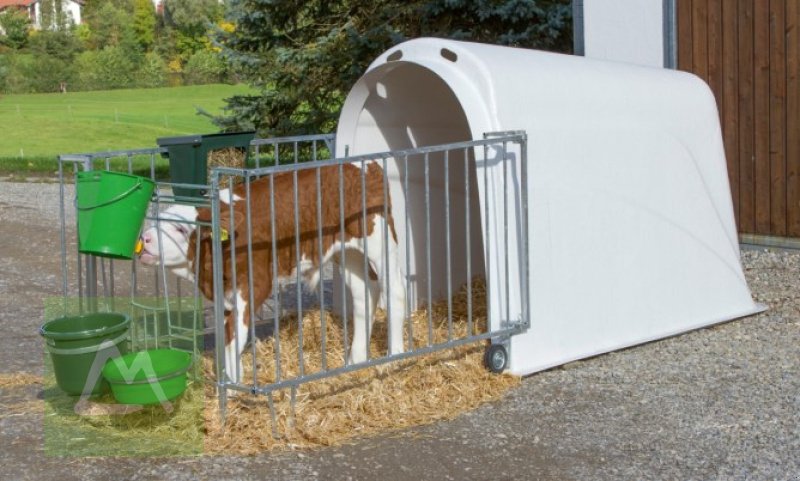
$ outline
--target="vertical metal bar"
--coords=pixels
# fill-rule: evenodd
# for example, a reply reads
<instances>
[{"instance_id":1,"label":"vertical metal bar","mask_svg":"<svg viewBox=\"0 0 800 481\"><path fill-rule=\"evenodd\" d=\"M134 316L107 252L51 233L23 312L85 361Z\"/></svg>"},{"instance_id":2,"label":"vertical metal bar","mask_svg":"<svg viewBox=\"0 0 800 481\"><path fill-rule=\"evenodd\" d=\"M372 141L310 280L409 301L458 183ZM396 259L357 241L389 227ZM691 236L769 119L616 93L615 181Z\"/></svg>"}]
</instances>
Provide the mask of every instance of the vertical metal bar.
<instances>
[{"instance_id":1,"label":"vertical metal bar","mask_svg":"<svg viewBox=\"0 0 800 481\"><path fill-rule=\"evenodd\" d=\"M278 274L277 241L276 235L275 220L274 172L269 174L270 194L270 216L271 236L272 262L273 316L273 327L275 363L275 381L278 382L282 379L280 350L280 310L278 294L279 288L277 284Z\"/></svg>"},{"instance_id":2,"label":"vertical metal bar","mask_svg":"<svg viewBox=\"0 0 800 481\"><path fill-rule=\"evenodd\" d=\"M225 354L225 329L224 324L225 320L223 275L224 261L222 254L221 231L220 220L219 181L217 172L212 171L211 178L211 192L212 242L213 255L212 260L212 270L214 289L214 306L216 353L216 362L217 380L220 415L224 427L227 401Z\"/></svg>"},{"instance_id":3,"label":"vertical metal bar","mask_svg":"<svg viewBox=\"0 0 800 481\"><path fill-rule=\"evenodd\" d=\"M413 320L411 314L411 306L408 300L411 296L410 242L410 233L411 231L409 219L409 205L410 201L409 188L409 171L408 154L404 155L404 178L403 182L405 215L404 231L405 241L406 292L407 300L405 310L405 315L408 320L407 326L408 334L408 350L414 350L413 325Z\"/></svg>"},{"instance_id":4,"label":"vertical metal bar","mask_svg":"<svg viewBox=\"0 0 800 481\"><path fill-rule=\"evenodd\" d=\"M317 228L319 281L318 285L319 291L319 296L321 331L321 370L327 370L327 331L326 327L327 319L325 312L323 268L324 264L323 239L322 214L321 168L316 168L317 210ZM316 142L314 142L313 149L313 153L314 161L316 161Z\"/></svg>"},{"instance_id":5,"label":"vertical metal bar","mask_svg":"<svg viewBox=\"0 0 800 481\"><path fill-rule=\"evenodd\" d=\"M133 155L129 153L127 156L127 160L128 172L130 174L132 174L132 167Z\"/></svg>"},{"instance_id":6,"label":"vertical metal bar","mask_svg":"<svg viewBox=\"0 0 800 481\"><path fill-rule=\"evenodd\" d=\"M522 307L522 322L526 327L530 326L531 319L530 304L530 264L529 253L532 247L529 243L528 230L529 220L527 167L528 162L527 155L527 135L524 134L520 144L521 153L520 157L521 167L521 207L522 217L521 221L522 239L522 244L521 248L523 261L522 276L522 294L523 298Z\"/></svg>"},{"instance_id":7,"label":"vertical metal bar","mask_svg":"<svg viewBox=\"0 0 800 481\"><path fill-rule=\"evenodd\" d=\"M304 368L303 339L304 334L303 329L302 283L301 280L301 256L300 241L299 218L298 174L297 170L293 170L293 204L295 243L296 283L296 297L298 324L298 365L299 375L303 376L305 372ZM295 144L295 163L297 163L296 150L296 141Z\"/></svg>"},{"instance_id":8,"label":"vertical metal bar","mask_svg":"<svg viewBox=\"0 0 800 481\"><path fill-rule=\"evenodd\" d=\"M168 335L172 335L172 322L170 308L170 294L169 294L167 270L163 257L163 251L161 248L159 253L161 258L159 265L160 274L164 291L164 303ZM155 342L156 347L161 347L161 340L159 332L159 327L158 316L156 312L154 315L154 324L155 322L154 332L156 337ZM157 217L160 218L161 214L161 208L159 200L161 196L157 195L156 198L156 203ZM162 229L157 229L157 234L159 238L159 245L164 245L162 241Z\"/></svg>"},{"instance_id":9,"label":"vertical metal bar","mask_svg":"<svg viewBox=\"0 0 800 481\"><path fill-rule=\"evenodd\" d=\"M79 232L79 228L75 230L75 237L77 256L76 255L77 265L78 291L79 312L84 313L84 291L82 254L80 252L79 247L80 243ZM73 177L75 180L75 189L73 193L73 208L79 223L77 204L77 177L78 169L77 164L73 164Z\"/></svg>"},{"instance_id":10,"label":"vertical metal bar","mask_svg":"<svg viewBox=\"0 0 800 481\"><path fill-rule=\"evenodd\" d=\"M295 420L296 412L295 410L296 406L296 401L297 387L293 385L290 389L290 412L289 425L294 428L295 424Z\"/></svg>"},{"instance_id":11,"label":"vertical metal bar","mask_svg":"<svg viewBox=\"0 0 800 481\"><path fill-rule=\"evenodd\" d=\"M106 303L106 307L108 306L109 296L109 285L106 273L106 258L100 258L100 277L102 285L103 295L104 299Z\"/></svg>"},{"instance_id":12,"label":"vertical metal bar","mask_svg":"<svg viewBox=\"0 0 800 481\"><path fill-rule=\"evenodd\" d=\"M676 0L663 0L663 37L664 67L670 69L677 69L677 29L676 6Z\"/></svg>"},{"instance_id":13,"label":"vertical metal bar","mask_svg":"<svg viewBox=\"0 0 800 481\"><path fill-rule=\"evenodd\" d=\"M86 281L86 292L88 308L90 312L97 312L97 279L96 258L92 255L85 255ZM84 170L89 171L93 170L93 163L91 158L87 158L84 163Z\"/></svg>"},{"instance_id":14,"label":"vertical metal bar","mask_svg":"<svg viewBox=\"0 0 800 481\"><path fill-rule=\"evenodd\" d=\"M65 199L64 175L63 168L63 161L59 157L58 162L59 192L59 206L60 228L59 234L60 238L61 263L62 277L62 294L63 298L62 315L67 316L68 278L66 236ZM77 181L75 186L77 189Z\"/></svg>"},{"instance_id":15,"label":"vertical metal bar","mask_svg":"<svg viewBox=\"0 0 800 481\"><path fill-rule=\"evenodd\" d=\"M113 313L115 310L115 279L114 260L109 258L109 281L111 297L110 298L110 302L111 306L110 309Z\"/></svg>"},{"instance_id":16,"label":"vertical metal bar","mask_svg":"<svg viewBox=\"0 0 800 481\"><path fill-rule=\"evenodd\" d=\"M446 238L445 242L446 254L446 272L448 315L448 342L452 340L453 329L452 312L452 288L451 259L451 244L450 221L450 195L449 172L449 150L444 150L445 200L445 234Z\"/></svg>"},{"instance_id":17,"label":"vertical metal bar","mask_svg":"<svg viewBox=\"0 0 800 481\"><path fill-rule=\"evenodd\" d=\"M256 169L260 168L260 144L256 144L255 147L255 167Z\"/></svg>"},{"instance_id":18,"label":"vertical metal bar","mask_svg":"<svg viewBox=\"0 0 800 481\"><path fill-rule=\"evenodd\" d=\"M387 156L382 156L383 182L383 215L384 219L383 226L384 282L385 289L384 294L386 301L386 322L389 327L388 331L388 345L391 347L394 341L391 327L392 319L391 293L390 270L389 241L388 227L389 217L388 207L389 203L389 191L387 161Z\"/></svg>"},{"instance_id":19,"label":"vertical metal bar","mask_svg":"<svg viewBox=\"0 0 800 481\"><path fill-rule=\"evenodd\" d=\"M253 391L257 386L257 362L255 320L254 284L253 275L253 255L252 246L253 240L251 214L251 175L245 174L245 189L247 239L247 251L248 269L249 319L250 335L252 354L252 365Z\"/></svg>"},{"instance_id":20,"label":"vertical metal bar","mask_svg":"<svg viewBox=\"0 0 800 481\"><path fill-rule=\"evenodd\" d=\"M503 250L504 254L504 287L506 314L505 318L506 322L510 322L510 284L509 261L508 210L508 158L507 141L502 141L503 157L503 224L504 246Z\"/></svg>"},{"instance_id":21,"label":"vertical metal bar","mask_svg":"<svg viewBox=\"0 0 800 481\"><path fill-rule=\"evenodd\" d=\"M228 186L230 198L229 207L229 219L228 221L229 235L231 274L231 294L233 298L232 318L233 324L232 329L233 335L231 340L234 346L236 364L235 368L237 382L241 382L242 378L242 374L240 368L241 363L240 361L238 321L239 315L239 310L238 301L239 293L237 269L236 237L234 204L233 199L233 176L229 176L228 181Z\"/></svg>"},{"instance_id":22,"label":"vertical metal bar","mask_svg":"<svg viewBox=\"0 0 800 481\"><path fill-rule=\"evenodd\" d=\"M361 216L362 226L361 230L364 254L364 283L365 313L366 349L366 360L370 360L371 328L370 324L371 315L375 315L371 311L369 261L367 234L367 219L366 196L366 180L365 182L366 168L365 161L362 157L360 173L361 185Z\"/></svg>"},{"instance_id":23,"label":"vertical metal bar","mask_svg":"<svg viewBox=\"0 0 800 481\"><path fill-rule=\"evenodd\" d=\"M293 148L294 162L296 165L299 161L298 150L298 142L296 141L293 142Z\"/></svg>"},{"instance_id":24,"label":"vertical metal bar","mask_svg":"<svg viewBox=\"0 0 800 481\"><path fill-rule=\"evenodd\" d=\"M584 23L584 0L573 0L572 4L573 12L573 46L574 54L580 56L585 56Z\"/></svg>"},{"instance_id":25,"label":"vertical metal bar","mask_svg":"<svg viewBox=\"0 0 800 481\"><path fill-rule=\"evenodd\" d=\"M488 145L484 143L483 148L484 194L484 219L485 224L484 243L485 264L486 268L485 283L485 295L487 311L486 329L488 333L492 330L491 321L491 317L492 313L491 308L491 297L490 280L492 276L491 269L491 259L489 245L491 239L490 234L491 231L490 226L491 220L489 216L489 204L488 200L490 196L488 177L489 177L489 168Z\"/></svg>"},{"instance_id":26,"label":"vertical metal bar","mask_svg":"<svg viewBox=\"0 0 800 481\"><path fill-rule=\"evenodd\" d=\"M193 335L194 356L200 355L197 346L198 330L197 325L199 320L205 328L203 308L203 303L200 297L199 286L199 275L201 262L200 255L201 257L200 244L201 244L200 231L201 227L196 222L195 227L195 247L194 278L195 280L194 285L193 306L194 310L193 319L194 330ZM199 363L195 363L196 367L196 376L199 372Z\"/></svg>"},{"instance_id":27,"label":"vertical metal bar","mask_svg":"<svg viewBox=\"0 0 800 481\"><path fill-rule=\"evenodd\" d=\"M432 290L431 249L430 190L430 180L429 155L426 151L424 155L425 196L426 228L426 257L427 279L427 302L428 324L428 346L433 344L432 297Z\"/></svg>"},{"instance_id":28,"label":"vertical metal bar","mask_svg":"<svg viewBox=\"0 0 800 481\"><path fill-rule=\"evenodd\" d=\"M465 233L467 288L467 336L473 336L472 287L471 254L471 216L470 207L471 203L470 190L470 176L469 151L466 147L464 150L464 172L465 194Z\"/></svg>"},{"instance_id":29,"label":"vertical metal bar","mask_svg":"<svg viewBox=\"0 0 800 481\"><path fill-rule=\"evenodd\" d=\"M274 439L278 439L279 435L277 429L277 419L276 412L274 404L273 395L272 391L269 391L267 400L270 413L271 421L271 425L272 435Z\"/></svg>"},{"instance_id":30,"label":"vertical metal bar","mask_svg":"<svg viewBox=\"0 0 800 481\"><path fill-rule=\"evenodd\" d=\"M345 232L345 220L344 191L343 164L338 164L339 188L340 240L340 269L342 282L346 284L346 252L345 245L346 241ZM343 355L344 357L343 364L347 366L349 350L348 338L348 325L347 306L346 291L343 286L341 290L342 302L342 321L344 338Z\"/></svg>"}]
</instances>

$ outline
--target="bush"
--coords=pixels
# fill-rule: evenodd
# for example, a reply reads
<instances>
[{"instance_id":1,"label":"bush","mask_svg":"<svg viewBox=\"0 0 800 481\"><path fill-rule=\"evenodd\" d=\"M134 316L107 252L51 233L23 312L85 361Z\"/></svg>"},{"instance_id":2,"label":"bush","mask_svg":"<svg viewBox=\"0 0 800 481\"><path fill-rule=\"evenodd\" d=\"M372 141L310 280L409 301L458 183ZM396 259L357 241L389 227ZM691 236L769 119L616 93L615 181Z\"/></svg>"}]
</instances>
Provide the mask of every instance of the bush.
<instances>
[{"instance_id":1,"label":"bush","mask_svg":"<svg viewBox=\"0 0 800 481\"><path fill-rule=\"evenodd\" d=\"M167 85L168 77L168 67L165 61L158 55L152 52L145 55L144 60L137 74L137 86L146 88L161 87Z\"/></svg>"},{"instance_id":2,"label":"bush","mask_svg":"<svg viewBox=\"0 0 800 481\"><path fill-rule=\"evenodd\" d=\"M137 67L135 62L130 59L121 47L107 47L99 51L86 51L78 57L76 63L79 88L83 90L97 90L127 88L135 85Z\"/></svg>"},{"instance_id":3,"label":"bush","mask_svg":"<svg viewBox=\"0 0 800 481\"><path fill-rule=\"evenodd\" d=\"M44 54L36 55L21 54L17 55L3 55L4 59L0 63L0 67L5 73L0 74L4 79L0 84L0 89L10 93L42 93L59 91L60 83L65 82L69 85L74 79L74 68L67 62L59 58Z\"/></svg>"},{"instance_id":4,"label":"bush","mask_svg":"<svg viewBox=\"0 0 800 481\"><path fill-rule=\"evenodd\" d=\"M224 63L217 53L205 50L202 50L195 53L190 57L183 70L185 81L187 85L191 85L215 83L219 83L224 81L226 73L226 68Z\"/></svg>"}]
</instances>

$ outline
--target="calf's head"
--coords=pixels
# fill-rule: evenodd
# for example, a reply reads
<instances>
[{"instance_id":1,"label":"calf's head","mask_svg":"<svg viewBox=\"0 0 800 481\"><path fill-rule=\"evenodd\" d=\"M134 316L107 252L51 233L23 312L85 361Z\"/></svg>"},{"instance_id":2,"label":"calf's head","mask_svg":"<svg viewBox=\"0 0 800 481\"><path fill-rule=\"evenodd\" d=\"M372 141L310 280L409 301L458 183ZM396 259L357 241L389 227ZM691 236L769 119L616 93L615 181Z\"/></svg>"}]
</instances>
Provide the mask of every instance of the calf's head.
<instances>
[{"instance_id":1,"label":"calf's head","mask_svg":"<svg viewBox=\"0 0 800 481\"><path fill-rule=\"evenodd\" d=\"M178 267L185 266L188 262L188 256L190 239L195 229L194 223L197 219L197 209L193 207L184 205L174 205L159 215L159 220L155 222L143 232L141 239L143 247L139 259L142 264L155 266L162 264L166 267Z\"/></svg>"}]
</instances>

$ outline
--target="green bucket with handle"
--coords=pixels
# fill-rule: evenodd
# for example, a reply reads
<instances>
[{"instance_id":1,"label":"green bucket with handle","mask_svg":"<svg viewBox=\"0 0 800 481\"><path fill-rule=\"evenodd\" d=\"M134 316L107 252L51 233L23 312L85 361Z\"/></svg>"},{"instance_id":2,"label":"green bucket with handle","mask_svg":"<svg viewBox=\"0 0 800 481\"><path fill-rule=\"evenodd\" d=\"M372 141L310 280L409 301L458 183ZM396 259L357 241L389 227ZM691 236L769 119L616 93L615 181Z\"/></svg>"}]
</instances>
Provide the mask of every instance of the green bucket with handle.
<instances>
[{"instance_id":1,"label":"green bucket with handle","mask_svg":"<svg viewBox=\"0 0 800 481\"><path fill-rule=\"evenodd\" d=\"M132 259L135 247L155 185L153 181L143 177L122 173L106 171L86 171L78 173L76 181L79 241L79 252L100 256L123 259Z\"/></svg>"},{"instance_id":2,"label":"green bucket with handle","mask_svg":"<svg viewBox=\"0 0 800 481\"><path fill-rule=\"evenodd\" d=\"M130 319L127 315L115 313L92 313L80 315L63 317L49 321L41 326L39 332L45 338L47 349L51 358L57 384L60 389L72 395L107 393L109 387L102 377L102 369L108 359L127 353Z\"/></svg>"}]
</instances>

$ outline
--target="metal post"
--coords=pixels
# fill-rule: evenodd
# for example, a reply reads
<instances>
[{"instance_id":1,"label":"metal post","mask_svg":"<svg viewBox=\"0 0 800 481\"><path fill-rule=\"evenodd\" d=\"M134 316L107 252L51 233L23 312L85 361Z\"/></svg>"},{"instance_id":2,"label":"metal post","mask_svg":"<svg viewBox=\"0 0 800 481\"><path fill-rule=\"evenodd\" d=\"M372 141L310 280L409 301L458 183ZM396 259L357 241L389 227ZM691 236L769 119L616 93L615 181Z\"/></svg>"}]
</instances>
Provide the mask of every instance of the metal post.
<instances>
[{"instance_id":1,"label":"metal post","mask_svg":"<svg viewBox=\"0 0 800 481\"><path fill-rule=\"evenodd\" d=\"M97 295L97 268L96 257L92 255L85 255L85 267L84 265L86 282L86 298L89 312L98 312ZM93 170L92 158L87 158L84 162L84 170L89 171Z\"/></svg>"},{"instance_id":2,"label":"metal post","mask_svg":"<svg viewBox=\"0 0 800 481\"><path fill-rule=\"evenodd\" d=\"M215 338L216 350L216 364L219 405L221 422L224 427L227 401L225 354L225 334L224 321L225 317L223 272L221 233L219 213L220 206L219 195L219 177L216 172L212 171L210 188L211 194L212 240L213 258L217 261L212 263L212 269L214 288Z\"/></svg>"},{"instance_id":3,"label":"metal post","mask_svg":"<svg viewBox=\"0 0 800 481\"><path fill-rule=\"evenodd\" d=\"M664 68L677 69L677 19L676 0L663 0L663 36Z\"/></svg>"}]
</instances>

